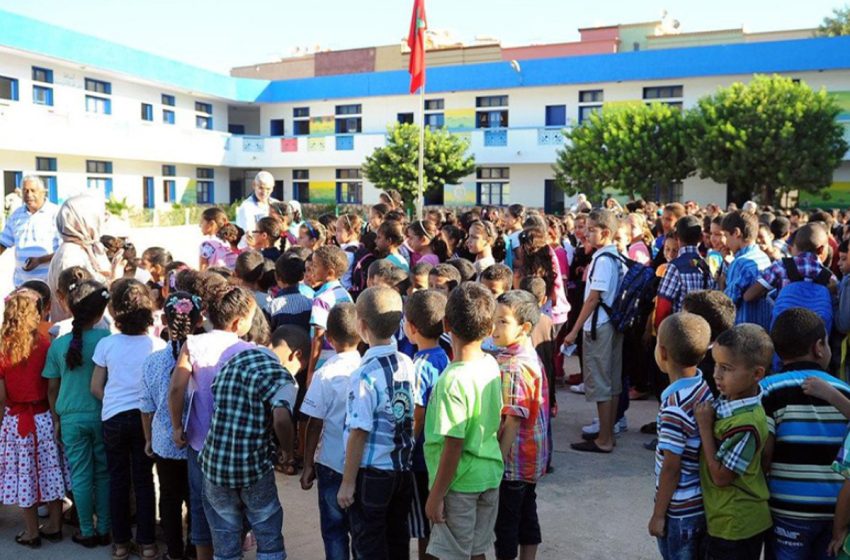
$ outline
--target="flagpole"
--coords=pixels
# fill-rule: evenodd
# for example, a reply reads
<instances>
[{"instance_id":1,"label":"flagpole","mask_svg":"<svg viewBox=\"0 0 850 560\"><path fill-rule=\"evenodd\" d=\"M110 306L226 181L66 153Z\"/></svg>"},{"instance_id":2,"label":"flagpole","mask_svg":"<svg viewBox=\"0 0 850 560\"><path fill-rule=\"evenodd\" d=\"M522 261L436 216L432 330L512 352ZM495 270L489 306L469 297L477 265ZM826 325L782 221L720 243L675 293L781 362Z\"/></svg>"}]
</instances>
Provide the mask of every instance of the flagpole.
<instances>
[{"instance_id":1,"label":"flagpole","mask_svg":"<svg viewBox=\"0 0 850 560\"><path fill-rule=\"evenodd\" d=\"M423 220L424 194L424 156L425 128L426 124L424 118L425 92L425 83L423 79L423 83L420 88L419 105L419 120L420 124L419 137L418 177L418 185L416 207L417 219Z\"/></svg>"}]
</instances>

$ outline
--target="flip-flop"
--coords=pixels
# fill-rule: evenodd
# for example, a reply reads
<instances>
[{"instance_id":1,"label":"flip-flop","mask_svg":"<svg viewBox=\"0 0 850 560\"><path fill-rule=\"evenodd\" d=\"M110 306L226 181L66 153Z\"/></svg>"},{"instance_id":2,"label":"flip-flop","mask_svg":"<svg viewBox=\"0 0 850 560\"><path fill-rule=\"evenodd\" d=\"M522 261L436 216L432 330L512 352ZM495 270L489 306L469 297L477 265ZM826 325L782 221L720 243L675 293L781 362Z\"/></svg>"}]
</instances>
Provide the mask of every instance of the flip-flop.
<instances>
[{"instance_id":1,"label":"flip-flop","mask_svg":"<svg viewBox=\"0 0 850 560\"><path fill-rule=\"evenodd\" d=\"M600 453L607 454L612 452L612 450L606 450L601 448L593 441L581 441L583 442L574 443L570 444L571 449L578 451L585 452Z\"/></svg>"}]
</instances>

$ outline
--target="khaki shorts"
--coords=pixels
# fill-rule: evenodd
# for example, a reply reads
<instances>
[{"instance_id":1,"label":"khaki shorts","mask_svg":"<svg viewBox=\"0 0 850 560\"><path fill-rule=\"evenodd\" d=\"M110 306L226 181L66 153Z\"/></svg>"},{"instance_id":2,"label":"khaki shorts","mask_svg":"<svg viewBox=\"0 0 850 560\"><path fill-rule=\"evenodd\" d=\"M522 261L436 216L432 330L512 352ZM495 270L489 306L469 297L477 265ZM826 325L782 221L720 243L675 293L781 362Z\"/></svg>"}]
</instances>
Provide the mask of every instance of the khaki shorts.
<instances>
[{"instance_id":1,"label":"khaki shorts","mask_svg":"<svg viewBox=\"0 0 850 560\"><path fill-rule=\"evenodd\" d=\"M583 331L583 379L585 387L585 397L588 402L601 402L609 400L619 395L622 391L622 369L623 335L615 331L614 327L609 323L605 323L597 327L596 340L592 339L590 332Z\"/></svg>"},{"instance_id":2,"label":"khaki shorts","mask_svg":"<svg viewBox=\"0 0 850 560\"><path fill-rule=\"evenodd\" d=\"M448 492L444 500L445 516L446 522L432 525L430 540L426 553L442 560L469 560L470 556L482 555L492 550L495 535L494 531L498 512L499 488L494 488L481 493L470 493Z\"/></svg>"}]
</instances>

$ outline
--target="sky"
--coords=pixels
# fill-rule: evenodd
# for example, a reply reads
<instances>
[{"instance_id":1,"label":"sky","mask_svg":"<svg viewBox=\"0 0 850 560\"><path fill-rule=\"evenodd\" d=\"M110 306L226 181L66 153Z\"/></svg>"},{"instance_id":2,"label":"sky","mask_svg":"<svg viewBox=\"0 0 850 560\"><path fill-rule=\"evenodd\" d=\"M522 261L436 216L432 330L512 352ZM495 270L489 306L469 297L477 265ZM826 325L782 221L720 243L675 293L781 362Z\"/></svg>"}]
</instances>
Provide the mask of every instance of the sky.
<instances>
[{"instance_id":1,"label":"sky","mask_svg":"<svg viewBox=\"0 0 850 560\"><path fill-rule=\"evenodd\" d=\"M231 67L266 62L293 55L296 48L344 49L398 43L407 33L414 0L0 0L1 9L226 74ZM425 0L429 29L449 31L467 44L477 37L495 37L505 46L578 40L578 28L659 20L663 9L680 22L683 32L745 27L749 32L815 27L843 0L810 0L778 4L775 0L715 0L708 2L661 0L594 0Z\"/></svg>"}]
</instances>

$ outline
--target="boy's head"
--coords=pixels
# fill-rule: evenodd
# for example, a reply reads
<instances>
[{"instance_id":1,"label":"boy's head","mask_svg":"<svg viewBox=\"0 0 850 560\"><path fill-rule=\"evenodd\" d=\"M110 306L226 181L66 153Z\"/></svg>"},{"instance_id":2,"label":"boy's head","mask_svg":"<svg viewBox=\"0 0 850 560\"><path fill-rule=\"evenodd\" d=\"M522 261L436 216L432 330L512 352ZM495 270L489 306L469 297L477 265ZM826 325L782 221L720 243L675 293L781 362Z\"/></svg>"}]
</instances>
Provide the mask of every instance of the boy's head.
<instances>
[{"instance_id":1,"label":"boy's head","mask_svg":"<svg viewBox=\"0 0 850 560\"><path fill-rule=\"evenodd\" d=\"M628 221L623 219L618 221L618 226L613 240L618 252L624 255L628 254L628 247L631 242L631 226Z\"/></svg>"},{"instance_id":2,"label":"boy's head","mask_svg":"<svg viewBox=\"0 0 850 560\"><path fill-rule=\"evenodd\" d=\"M850 241L846 240L840 243L838 251L839 253L839 260L838 264L840 272L845 276L850 274L850 259L848 259L848 250L850 250Z\"/></svg>"},{"instance_id":3,"label":"boy's head","mask_svg":"<svg viewBox=\"0 0 850 560\"><path fill-rule=\"evenodd\" d=\"M500 347L507 347L522 342L530 335L540 318L540 312L538 304L534 296L528 292L520 290L511 290L498 297L493 332L493 342Z\"/></svg>"},{"instance_id":4,"label":"boy's head","mask_svg":"<svg viewBox=\"0 0 850 560\"><path fill-rule=\"evenodd\" d=\"M701 221L695 215L687 215L680 218L676 223L675 230L677 239L682 247L699 245L703 237L703 229Z\"/></svg>"},{"instance_id":5,"label":"boy's head","mask_svg":"<svg viewBox=\"0 0 850 560\"><path fill-rule=\"evenodd\" d=\"M287 369L293 376L308 366L311 343L309 333L304 329L300 327L292 325L284 325L277 328L273 333L271 339L272 350L279 359L283 367Z\"/></svg>"},{"instance_id":6,"label":"boy's head","mask_svg":"<svg viewBox=\"0 0 850 560\"><path fill-rule=\"evenodd\" d=\"M781 216L774 219L770 224L770 230L775 239L784 240L790 235L790 231L791 225L789 219Z\"/></svg>"},{"instance_id":7,"label":"boy's head","mask_svg":"<svg viewBox=\"0 0 850 560\"><path fill-rule=\"evenodd\" d=\"M774 238L772 233L768 224L763 223L759 223L756 243L763 252L769 251L772 246Z\"/></svg>"},{"instance_id":8,"label":"boy's head","mask_svg":"<svg viewBox=\"0 0 850 560\"><path fill-rule=\"evenodd\" d=\"M451 332L452 336L464 344L478 344L492 333L496 302L489 290L479 284L471 283L466 283L460 285L450 293L447 303L445 320L447 329Z\"/></svg>"},{"instance_id":9,"label":"boy's head","mask_svg":"<svg viewBox=\"0 0 850 560\"><path fill-rule=\"evenodd\" d=\"M596 248L600 248L612 244L614 236L619 226L619 220L616 215L612 211L605 209L592 210L588 217L586 233L587 240L590 245Z\"/></svg>"},{"instance_id":10,"label":"boy's head","mask_svg":"<svg viewBox=\"0 0 850 560\"><path fill-rule=\"evenodd\" d=\"M521 279L520 284L520 289L528 292L533 295L539 306L543 306L548 298L546 283L543 278L526 276Z\"/></svg>"},{"instance_id":11,"label":"boy's head","mask_svg":"<svg viewBox=\"0 0 850 560\"><path fill-rule=\"evenodd\" d=\"M770 333L775 350L783 363L806 361L815 362L823 369L827 369L831 358L831 350L828 340L828 334L823 321L820 316L808 309L796 307L788 309L781 313L776 319Z\"/></svg>"},{"instance_id":12,"label":"boy's head","mask_svg":"<svg viewBox=\"0 0 850 560\"><path fill-rule=\"evenodd\" d=\"M376 341L382 341L389 340L397 331L403 316L403 306L401 297L398 292L390 288L382 287L371 287L362 292L358 298L356 306L358 325L361 337L365 342L372 344Z\"/></svg>"},{"instance_id":13,"label":"boy's head","mask_svg":"<svg viewBox=\"0 0 850 560\"><path fill-rule=\"evenodd\" d=\"M480 282L493 293L494 297L497 297L512 289L513 273L511 269L503 264L499 263L490 266L481 273Z\"/></svg>"},{"instance_id":14,"label":"boy's head","mask_svg":"<svg viewBox=\"0 0 850 560\"><path fill-rule=\"evenodd\" d=\"M717 290L699 290L687 294L683 301L683 311L700 316L707 322L711 330L711 340L714 341L722 333L734 326L736 314L736 308L733 302L724 292Z\"/></svg>"},{"instance_id":15,"label":"boy's head","mask_svg":"<svg viewBox=\"0 0 850 560\"><path fill-rule=\"evenodd\" d=\"M445 316L447 300L445 295L435 290L421 290L414 293L408 298L404 308L406 333L411 341L417 337L430 341L436 341L443 332L443 323Z\"/></svg>"},{"instance_id":16,"label":"boy's head","mask_svg":"<svg viewBox=\"0 0 850 560\"><path fill-rule=\"evenodd\" d=\"M303 281L305 273L305 265L304 260L288 253L279 257L275 264L275 274L278 284L282 287L292 287Z\"/></svg>"},{"instance_id":17,"label":"boy's head","mask_svg":"<svg viewBox=\"0 0 850 560\"><path fill-rule=\"evenodd\" d=\"M312 279L316 284L337 280L343 276L348 267L348 260L344 251L339 247L332 245L324 245L315 250L311 257L311 267Z\"/></svg>"},{"instance_id":18,"label":"boy's head","mask_svg":"<svg viewBox=\"0 0 850 560\"><path fill-rule=\"evenodd\" d=\"M461 258L456 258L448 261L446 264L454 267L459 273L462 282L466 282L473 281L477 274L473 264L468 260Z\"/></svg>"},{"instance_id":19,"label":"boy's head","mask_svg":"<svg viewBox=\"0 0 850 560\"><path fill-rule=\"evenodd\" d=\"M666 235L675 230L675 225L679 219L686 215L686 208L680 203L670 203L665 205L661 214L661 221L662 233Z\"/></svg>"},{"instance_id":20,"label":"boy's head","mask_svg":"<svg viewBox=\"0 0 850 560\"><path fill-rule=\"evenodd\" d=\"M459 271L454 266L444 263L436 266L429 272L428 283L429 289L440 291L447 297L461 282L461 276Z\"/></svg>"},{"instance_id":21,"label":"boy's head","mask_svg":"<svg viewBox=\"0 0 850 560\"><path fill-rule=\"evenodd\" d=\"M399 285L407 280L408 276L406 272L402 269L386 259L379 259L370 264L367 273L367 287L383 287L395 289L397 290Z\"/></svg>"},{"instance_id":22,"label":"boy's head","mask_svg":"<svg viewBox=\"0 0 850 560\"><path fill-rule=\"evenodd\" d=\"M722 223L722 228L726 235L726 244L730 251L736 252L743 247L751 245L756 239L758 231L758 219L754 214L741 211L735 211L724 216Z\"/></svg>"},{"instance_id":23,"label":"boy's head","mask_svg":"<svg viewBox=\"0 0 850 560\"><path fill-rule=\"evenodd\" d=\"M329 341L336 351L339 352L355 349L360 341L360 337L357 330L357 323L356 308L355 304L348 302L343 302L335 305L330 311L328 316L326 334Z\"/></svg>"},{"instance_id":24,"label":"boy's head","mask_svg":"<svg viewBox=\"0 0 850 560\"><path fill-rule=\"evenodd\" d=\"M710 343L711 331L709 324L698 314L686 313L676 313L663 320L659 328L655 353L655 358L661 370L669 375L680 368L689 368L697 366L703 359Z\"/></svg>"},{"instance_id":25,"label":"boy's head","mask_svg":"<svg viewBox=\"0 0 850 560\"><path fill-rule=\"evenodd\" d=\"M763 378L771 363L773 352L773 343L765 331L758 325L746 323L737 325L719 335L712 347L712 355L716 365L714 375L718 390L730 401L756 395L758 391L758 382Z\"/></svg>"},{"instance_id":26,"label":"boy's head","mask_svg":"<svg viewBox=\"0 0 850 560\"><path fill-rule=\"evenodd\" d=\"M428 289L429 279L429 275L434 266L429 263L423 262L419 262L411 269L410 278L409 276L410 284L407 295L409 295L417 291Z\"/></svg>"},{"instance_id":27,"label":"boy's head","mask_svg":"<svg viewBox=\"0 0 850 560\"><path fill-rule=\"evenodd\" d=\"M802 226L796 231L794 239L794 252L798 254L806 252L814 254L822 263L828 258L829 248L828 234L824 226L818 222L811 222Z\"/></svg>"}]
</instances>

